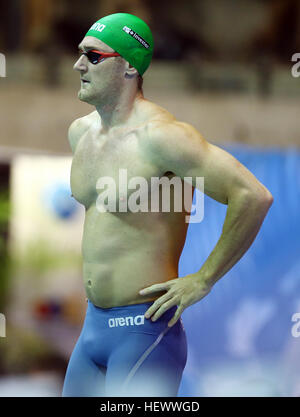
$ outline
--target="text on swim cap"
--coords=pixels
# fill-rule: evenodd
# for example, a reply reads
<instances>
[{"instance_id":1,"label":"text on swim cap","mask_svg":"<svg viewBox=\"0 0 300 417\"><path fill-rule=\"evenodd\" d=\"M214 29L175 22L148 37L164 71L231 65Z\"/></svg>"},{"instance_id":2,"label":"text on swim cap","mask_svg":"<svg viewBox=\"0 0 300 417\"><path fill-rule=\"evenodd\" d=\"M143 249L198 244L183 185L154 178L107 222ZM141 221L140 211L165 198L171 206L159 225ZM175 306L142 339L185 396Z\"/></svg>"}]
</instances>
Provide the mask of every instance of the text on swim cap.
<instances>
[{"instance_id":1,"label":"text on swim cap","mask_svg":"<svg viewBox=\"0 0 300 417\"><path fill-rule=\"evenodd\" d=\"M143 38L134 31L128 27L126 26L124 26L123 29L126 33L130 35L143 45L147 50L150 46Z\"/></svg>"},{"instance_id":2,"label":"text on swim cap","mask_svg":"<svg viewBox=\"0 0 300 417\"><path fill-rule=\"evenodd\" d=\"M97 23L94 23L90 29L91 30L95 30L100 32L104 31L102 30L107 26L103 24L102 24L95 22Z\"/></svg>"}]
</instances>

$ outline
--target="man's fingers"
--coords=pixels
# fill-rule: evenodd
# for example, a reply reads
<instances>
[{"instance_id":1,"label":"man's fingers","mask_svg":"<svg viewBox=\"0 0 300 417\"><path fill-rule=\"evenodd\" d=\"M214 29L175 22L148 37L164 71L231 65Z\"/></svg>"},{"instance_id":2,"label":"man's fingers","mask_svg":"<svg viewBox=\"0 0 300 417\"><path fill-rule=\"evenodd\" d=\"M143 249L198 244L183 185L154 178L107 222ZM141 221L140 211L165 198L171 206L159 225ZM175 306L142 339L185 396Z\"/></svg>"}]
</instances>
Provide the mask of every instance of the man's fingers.
<instances>
[{"instance_id":1,"label":"man's fingers","mask_svg":"<svg viewBox=\"0 0 300 417\"><path fill-rule=\"evenodd\" d=\"M155 284L149 287L143 289L139 291L139 294L144 295L154 292L158 291L165 290L168 288L168 284L166 283L162 283L160 284Z\"/></svg>"},{"instance_id":2,"label":"man's fingers","mask_svg":"<svg viewBox=\"0 0 300 417\"><path fill-rule=\"evenodd\" d=\"M168 327L171 327L177 322L181 315L183 311L183 308L179 306L178 307L174 315L170 321L169 320Z\"/></svg>"},{"instance_id":3,"label":"man's fingers","mask_svg":"<svg viewBox=\"0 0 300 417\"><path fill-rule=\"evenodd\" d=\"M160 308L162 304L163 304L172 297L170 293L168 291L167 293L160 297L156 300L154 302L150 307L145 313L144 315L147 319L148 318Z\"/></svg>"},{"instance_id":4,"label":"man's fingers","mask_svg":"<svg viewBox=\"0 0 300 417\"><path fill-rule=\"evenodd\" d=\"M160 307L155 313L150 320L155 321L161 317L166 311L175 305L176 305L176 300L174 299L172 299L168 302L166 302L160 306Z\"/></svg>"}]
</instances>

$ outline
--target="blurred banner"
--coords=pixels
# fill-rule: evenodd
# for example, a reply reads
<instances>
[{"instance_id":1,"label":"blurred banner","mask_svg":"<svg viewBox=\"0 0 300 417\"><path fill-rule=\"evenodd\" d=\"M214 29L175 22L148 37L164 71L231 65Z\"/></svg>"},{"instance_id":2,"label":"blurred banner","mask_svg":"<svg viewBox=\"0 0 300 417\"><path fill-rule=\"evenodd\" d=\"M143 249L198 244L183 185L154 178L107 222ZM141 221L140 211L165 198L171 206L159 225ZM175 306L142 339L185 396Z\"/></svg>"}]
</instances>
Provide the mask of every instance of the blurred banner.
<instances>
[{"instance_id":1,"label":"blurred banner","mask_svg":"<svg viewBox=\"0 0 300 417\"><path fill-rule=\"evenodd\" d=\"M248 147L226 147L230 152L253 173L271 192L274 198L274 202L253 245L244 256L213 288L210 294L198 303L185 310L182 316L189 343L188 360L180 390L180 396L300 396L300 337L300 325L292 321L292 315L300 312L300 224L299 220L300 190L300 152L294 149L282 150L261 150ZM183 253L180 260L179 277L197 271L209 255L220 237L227 207L205 196L205 217L202 223L190 225Z\"/></svg>"},{"instance_id":2,"label":"blurred banner","mask_svg":"<svg viewBox=\"0 0 300 417\"><path fill-rule=\"evenodd\" d=\"M82 317L85 306L81 272L81 245L84 215L84 208L71 197L70 180L71 156L24 155L20 154L12 159L10 191L11 200L10 235L10 254L13 261L13 271L10 283L11 316L19 323L34 316L41 319L54 318L58 316L61 321L66 320L75 324L81 324Z\"/></svg>"},{"instance_id":3,"label":"blurred banner","mask_svg":"<svg viewBox=\"0 0 300 417\"><path fill-rule=\"evenodd\" d=\"M13 252L24 253L28 247L34 244L43 245L48 249L55 250L59 253L66 250L73 250L80 254L84 210L82 206L75 201L71 195L70 183L71 157L63 156L50 156L22 155L14 158L12 162L11 187L11 197L12 207L10 231L11 235L11 248Z\"/></svg>"}]
</instances>

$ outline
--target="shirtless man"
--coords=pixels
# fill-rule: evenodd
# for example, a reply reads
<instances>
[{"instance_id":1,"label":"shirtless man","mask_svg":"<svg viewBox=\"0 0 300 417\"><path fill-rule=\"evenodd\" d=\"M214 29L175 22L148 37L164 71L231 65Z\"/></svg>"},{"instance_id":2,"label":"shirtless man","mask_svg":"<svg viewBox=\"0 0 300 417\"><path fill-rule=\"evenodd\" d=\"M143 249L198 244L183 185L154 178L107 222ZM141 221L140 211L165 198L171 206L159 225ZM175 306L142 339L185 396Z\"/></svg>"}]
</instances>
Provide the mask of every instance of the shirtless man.
<instances>
[{"instance_id":1,"label":"shirtless man","mask_svg":"<svg viewBox=\"0 0 300 417\"><path fill-rule=\"evenodd\" d=\"M94 24L80 43L80 56L73 68L80 73L81 85L79 99L94 106L96 110L72 123L69 130L69 141L74 155L71 173L72 195L86 208L82 247L83 259L83 275L88 304L84 325L69 362L62 396L176 396L187 358L186 336L180 317L185 308L199 301L210 292L213 286L245 253L255 238L273 200L272 195L249 171L232 156L218 147L208 143L194 127L178 120L166 110L145 98L139 86L140 77L150 64L153 45L150 29L141 19L129 14L119 13L104 17ZM149 182L154 177L179 177L182 182L187 177L193 177L193 187L197 186L196 177L204 177L204 192L215 200L228 206L221 236L211 254L198 272L178 279L178 263L187 232L186 211L177 212L171 208L170 212L135 212L118 210L124 198L128 199L133 190L129 190L126 198L117 191L114 197L117 211L100 211L97 201L101 191L97 186L99 178L110 177L118 187L120 169L127 170L128 181L134 177L142 177Z\"/></svg>"}]
</instances>

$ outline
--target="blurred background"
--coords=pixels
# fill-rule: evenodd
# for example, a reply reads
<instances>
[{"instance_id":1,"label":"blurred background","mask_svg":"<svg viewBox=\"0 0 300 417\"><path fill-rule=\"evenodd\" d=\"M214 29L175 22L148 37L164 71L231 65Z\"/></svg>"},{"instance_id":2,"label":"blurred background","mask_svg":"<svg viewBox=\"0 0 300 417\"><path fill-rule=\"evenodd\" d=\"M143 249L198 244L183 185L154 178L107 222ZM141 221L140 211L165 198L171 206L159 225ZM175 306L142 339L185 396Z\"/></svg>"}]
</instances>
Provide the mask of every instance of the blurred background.
<instances>
[{"instance_id":1,"label":"blurred background","mask_svg":"<svg viewBox=\"0 0 300 417\"><path fill-rule=\"evenodd\" d=\"M229 151L254 173L273 194L274 203L254 244L236 266L221 279L205 299L185 311L182 316L188 339L189 355L180 390L179 396L300 396L300 338L294 337L292 315L300 311L299 209L300 185L300 128L299 119L300 97L300 79L292 75L292 55L300 51L300 5L298 0L93 0L86 2L77 0L0 0L0 51L6 57L6 77L0 77L0 312L6 317L0 316L0 396L60 396L67 363L82 326L86 305L82 281L80 248L83 222L83 209L71 196L69 181L71 157L66 131L73 120L92 111L92 107L78 100L79 76L72 68L77 56L77 46L90 26L102 16L117 12L133 13L146 21L152 29L155 44L153 61L144 77L144 96L166 108L179 119L195 126L207 140ZM203 223L190 225L179 267L179 277L198 270L218 240L227 208L205 196L205 215Z\"/></svg>"}]
</instances>

